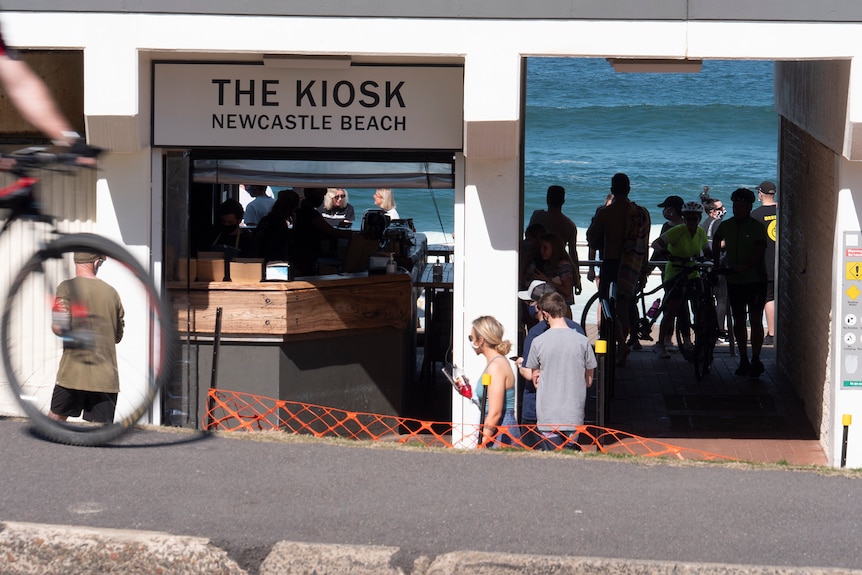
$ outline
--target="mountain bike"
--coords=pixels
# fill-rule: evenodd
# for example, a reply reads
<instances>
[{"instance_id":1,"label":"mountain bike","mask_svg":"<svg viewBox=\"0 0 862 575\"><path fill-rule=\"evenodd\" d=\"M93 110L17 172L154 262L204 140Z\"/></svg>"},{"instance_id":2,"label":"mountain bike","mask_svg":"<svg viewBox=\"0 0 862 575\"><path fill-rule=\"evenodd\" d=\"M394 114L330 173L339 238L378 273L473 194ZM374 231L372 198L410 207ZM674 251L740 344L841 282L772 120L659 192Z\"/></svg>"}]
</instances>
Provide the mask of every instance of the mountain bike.
<instances>
[{"instance_id":1,"label":"mountain bike","mask_svg":"<svg viewBox=\"0 0 862 575\"><path fill-rule=\"evenodd\" d=\"M677 322L677 341L679 349L684 358L693 363L697 380L701 380L710 372L714 356L714 350L719 333L714 294L712 290L713 280L716 272L712 272L712 262L705 262L693 265L689 268L699 271L687 279L683 294L682 310L692 319L688 322Z\"/></svg>"},{"instance_id":2,"label":"mountain bike","mask_svg":"<svg viewBox=\"0 0 862 575\"><path fill-rule=\"evenodd\" d=\"M117 438L142 419L152 407L158 392L171 378L177 350L177 340L169 307L161 297L148 272L124 247L108 239L89 233L63 233L57 219L43 213L37 199L40 179L32 174L40 170L71 172L78 168L79 154L50 154L42 148L29 148L9 154L0 154L0 167L18 179L0 190L0 208L8 209L7 218L0 231L6 242L12 242L7 267L11 273L0 323L1 349L8 385L21 411L12 414L28 416L34 432L43 438L62 443L86 446L101 445ZM108 396L107 406L112 407L101 423L87 422L87 412L60 422L52 412L52 401L58 369L64 354L78 354L81 376L67 387L86 389L88 369L106 365L115 370L120 392ZM115 362L104 352L107 341L94 326L101 318L88 309L86 296L70 281L62 299L56 296L58 285L76 275L75 253L99 254L104 260L98 275L117 291L125 311L125 342L109 342L116 356ZM129 333L142 334L149 345L139 345Z\"/></svg>"},{"instance_id":3,"label":"mountain bike","mask_svg":"<svg viewBox=\"0 0 862 575\"><path fill-rule=\"evenodd\" d=\"M661 290L667 294L679 287L683 296L675 327L678 348L685 359L693 363L696 377L699 381L708 374L712 365L714 350L718 335L718 326L712 289L712 282L709 273L713 263L673 257L669 261L674 261L681 269L675 275L652 290L646 291L642 289L635 297L640 300L642 315L634 329L636 337L642 340L653 341L652 330L655 323L664 315L668 302L666 298L661 298L659 307L650 314L646 312L646 300ZM599 336L601 320L610 321L606 303L596 293L587 302L581 316L581 324L591 342L595 343Z\"/></svg>"},{"instance_id":4,"label":"mountain bike","mask_svg":"<svg viewBox=\"0 0 862 575\"><path fill-rule=\"evenodd\" d=\"M659 305L656 309L651 306L648 313L645 302L660 291L667 293L686 281L686 273L680 273L651 290L640 289L635 297L635 306L640 305L641 311L640 316L636 322L631 323L631 331L630 335L644 341L653 341L652 332L653 326L664 313L668 302L663 298L658 298ZM602 320L608 316L608 305L600 305L599 293L597 292L590 297L582 310L581 319L581 324L591 342L595 343L599 333Z\"/></svg>"}]
</instances>

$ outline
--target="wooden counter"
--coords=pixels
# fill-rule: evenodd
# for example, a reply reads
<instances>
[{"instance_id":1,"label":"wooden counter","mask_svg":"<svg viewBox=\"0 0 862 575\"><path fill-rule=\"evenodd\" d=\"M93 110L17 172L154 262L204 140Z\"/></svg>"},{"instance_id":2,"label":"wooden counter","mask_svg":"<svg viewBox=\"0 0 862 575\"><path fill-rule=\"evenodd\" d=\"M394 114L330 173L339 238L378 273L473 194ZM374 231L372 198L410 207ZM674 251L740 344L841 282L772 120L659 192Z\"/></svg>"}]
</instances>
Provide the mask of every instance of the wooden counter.
<instances>
[{"instance_id":1,"label":"wooden counter","mask_svg":"<svg viewBox=\"0 0 862 575\"><path fill-rule=\"evenodd\" d=\"M216 309L222 307L222 335L290 336L315 333L385 328L404 329L412 322L411 279L409 274L373 275L361 273L309 277L290 282L237 283L231 282L168 282L167 287L177 315L179 331L194 334L211 334L215 332Z\"/></svg>"},{"instance_id":2,"label":"wooden counter","mask_svg":"<svg viewBox=\"0 0 862 575\"><path fill-rule=\"evenodd\" d=\"M317 276L290 282L168 282L167 288L172 299L183 344L183 367L175 384L168 389L167 409L188 414L188 420L197 425L206 414L207 391L211 386L263 396L356 411L401 415L414 377L416 362L415 333L415 307L410 274L374 275L361 274ZM216 309L222 307L221 344L215 345Z\"/></svg>"}]
</instances>

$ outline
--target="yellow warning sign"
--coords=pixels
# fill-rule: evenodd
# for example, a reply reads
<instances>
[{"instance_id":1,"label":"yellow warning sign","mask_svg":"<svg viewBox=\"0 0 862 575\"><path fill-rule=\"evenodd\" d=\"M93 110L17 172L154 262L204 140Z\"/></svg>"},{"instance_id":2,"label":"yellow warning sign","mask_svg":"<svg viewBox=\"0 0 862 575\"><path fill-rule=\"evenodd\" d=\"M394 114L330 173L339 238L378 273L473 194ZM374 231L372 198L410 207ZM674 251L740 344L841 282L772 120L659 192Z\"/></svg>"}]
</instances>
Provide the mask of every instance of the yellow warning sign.
<instances>
[{"instance_id":1,"label":"yellow warning sign","mask_svg":"<svg viewBox=\"0 0 862 575\"><path fill-rule=\"evenodd\" d=\"M846 295L852 300L855 300L862 292L854 285L853 285L845 291Z\"/></svg>"},{"instance_id":2,"label":"yellow warning sign","mask_svg":"<svg viewBox=\"0 0 862 575\"><path fill-rule=\"evenodd\" d=\"M846 262L846 280L862 280L862 262Z\"/></svg>"}]
</instances>

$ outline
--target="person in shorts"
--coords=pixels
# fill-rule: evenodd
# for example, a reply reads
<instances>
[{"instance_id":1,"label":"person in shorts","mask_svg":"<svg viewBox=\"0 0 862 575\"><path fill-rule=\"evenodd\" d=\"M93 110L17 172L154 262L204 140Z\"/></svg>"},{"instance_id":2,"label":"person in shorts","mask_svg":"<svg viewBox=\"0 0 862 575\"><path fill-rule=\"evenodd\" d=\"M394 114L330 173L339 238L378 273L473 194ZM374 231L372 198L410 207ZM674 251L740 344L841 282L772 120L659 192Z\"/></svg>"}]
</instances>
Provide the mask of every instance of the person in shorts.
<instances>
[{"instance_id":1,"label":"person in shorts","mask_svg":"<svg viewBox=\"0 0 862 575\"><path fill-rule=\"evenodd\" d=\"M764 336L762 320L767 293L767 277L765 254L768 240L766 226L750 216L754 200L754 192L746 188L739 188L731 194L733 217L723 221L714 234L712 248L715 265L718 269L722 242L725 246L728 298L732 316L734 336L739 347L740 363L735 375L747 375L756 379L765 371L760 356ZM751 327L751 361L748 355L748 338L747 321Z\"/></svg>"},{"instance_id":2,"label":"person in shorts","mask_svg":"<svg viewBox=\"0 0 862 575\"><path fill-rule=\"evenodd\" d=\"M767 277L767 286L766 303L764 308L767 331L764 340L764 345L773 345L775 329L774 313L776 258L776 248L778 231L777 226L777 218L776 185L770 181L764 181L756 189L761 206L752 211L751 217L761 222L766 227L768 240L765 258Z\"/></svg>"},{"instance_id":3,"label":"person in shorts","mask_svg":"<svg viewBox=\"0 0 862 575\"><path fill-rule=\"evenodd\" d=\"M578 427L583 425L587 389L592 385L593 376L597 363L594 353L588 339L576 330L570 328L566 321L566 302L559 293L550 293L542 296L537 305L541 319L547 320L549 328L533 340L529 355L521 362L524 368L531 370L532 381L536 389L536 406L537 428L542 437L539 449L554 450L562 447L578 450Z\"/></svg>"},{"instance_id":4,"label":"person in shorts","mask_svg":"<svg viewBox=\"0 0 862 575\"><path fill-rule=\"evenodd\" d=\"M116 344L121 341L124 331L124 310L118 292L95 275L105 259L103 255L86 252L75 252L74 259L76 277L61 283L57 288L53 308L52 331L64 339L64 348L57 375L51 403L50 417L63 421L70 417L82 417L86 421L109 423L113 421L119 390Z\"/></svg>"},{"instance_id":5,"label":"person in shorts","mask_svg":"<svg viewBox=\"0 0 862 575\"><path fill-rule=\"evenodd\" d=\"M536 449L542 444L542 437L535 431L537 422L536 407L536 389L533 383L533 370L522 366L529 359L532 342L551 327L546 319L538 321L528 332L523 344L523 356L516 358L515 362L524 384L520 397L521 415L519 421L523 428L521 439L522 444L529 449ZM538 310L538 302L547 294L559 293L551 284L535 280L527 290L517 292L520 300L529 301L530 313L538 318L541 314ZM568 327L585 336L582 326L566 316L565 321Z\"/></svg>"}]
</instances>

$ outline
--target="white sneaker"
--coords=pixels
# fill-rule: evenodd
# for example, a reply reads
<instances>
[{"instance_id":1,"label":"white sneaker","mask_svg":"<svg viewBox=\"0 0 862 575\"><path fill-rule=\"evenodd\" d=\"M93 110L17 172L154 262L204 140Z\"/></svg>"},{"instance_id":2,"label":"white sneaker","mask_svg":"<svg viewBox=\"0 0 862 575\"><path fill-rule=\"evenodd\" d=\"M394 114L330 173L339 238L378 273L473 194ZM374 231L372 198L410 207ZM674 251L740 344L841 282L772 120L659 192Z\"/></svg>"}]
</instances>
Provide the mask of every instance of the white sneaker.
<instances>
[{"instance_id":1,"label":"white sneaker","mask_svg":"<svg viewBox=\"0 0 862 575\"><path fill-rule=\"evenodd\" d=\"M667 350L663 343L658 343L654 345L654 352L658 354L660 359L669 359L670 355Z\"/></svg>"}]
</instances>

